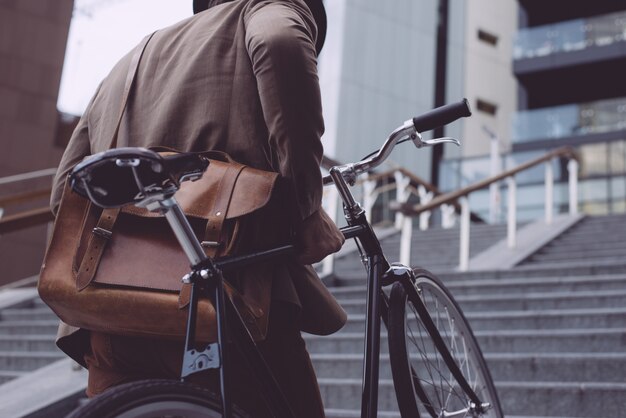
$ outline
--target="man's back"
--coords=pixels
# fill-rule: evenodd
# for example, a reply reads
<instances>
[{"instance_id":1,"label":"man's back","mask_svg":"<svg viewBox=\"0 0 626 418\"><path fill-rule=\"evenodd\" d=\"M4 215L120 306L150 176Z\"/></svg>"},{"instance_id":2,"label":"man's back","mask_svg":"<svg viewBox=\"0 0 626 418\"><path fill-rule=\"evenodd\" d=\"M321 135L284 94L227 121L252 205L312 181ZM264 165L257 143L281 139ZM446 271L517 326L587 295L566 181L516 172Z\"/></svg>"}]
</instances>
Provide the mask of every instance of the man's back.
<instances>
[{"instance_id":1,"label":"man's back","mask_svg":"<svg viewBox=\"0 0 626 418\"><path fill-rule=\"evenodd\" d=\"M319 212L322 191L319 165L323 152L320 140L323 129L315 50L316 26L310 11L302 0L239 0L220 5L155 33L142 56L134 85L117 135L117 146L165 146L184 151L218 150L227 152L236 161L257 168L279 172L291 190L285 195L293 197L282 204L291 216L280 216L279 210L272 219L267 218L254 223L253 233L249 241L254 244L271 241L273 231L286 222L297 224ZM346 322L345 314L311 269L293 261L251 267L241 272L235 280L246 302L257 312L262 335L266 330L269 307L277 302L301 308L301 315L288 315L298 319L297 327L312 333L327 334L337 330ZM58 207L67 172L86 156L107 149L116 129L130 60L133 54L132 50L114 68L99 88L73 134L55 179L52 201L53 210ZM82 355L90 356L92 368L100 352L89 353L88 335L62 325L58 345L84 365ZM92 347L98 339L116 337L92 333ZM127 343L123 338L117 344Z\"/></svg>"}]
</instances>

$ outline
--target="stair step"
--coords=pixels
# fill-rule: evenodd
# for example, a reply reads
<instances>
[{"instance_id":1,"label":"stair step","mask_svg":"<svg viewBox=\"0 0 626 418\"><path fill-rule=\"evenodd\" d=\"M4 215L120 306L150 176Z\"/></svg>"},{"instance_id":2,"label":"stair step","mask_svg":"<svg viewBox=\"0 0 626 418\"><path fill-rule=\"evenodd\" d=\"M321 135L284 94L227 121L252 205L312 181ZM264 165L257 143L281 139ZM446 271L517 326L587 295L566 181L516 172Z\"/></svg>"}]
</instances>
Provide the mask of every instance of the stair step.
<instances>
[{"instance_id":1,"label":"stair step","mask_svg":"<svg viewBox=\"0 0 626 418\"><path fill-rule=\"evenodd\" d=\"M51 334L47 335L0 335L0 351L4 352L9 351L28 351L32 352L47 351L52 351L56 348L55 341L55 335Z\"/></svg>"},{"instance_id":2,"label":"stair step","mask_svg":"<svg viewBox=\"0 0 626 418\"><path fill-rule=\"evenodd\" d=\"M362 393L361 379L318 379L321 394L326 408L336 409L340 408L355 409L360 409ZM392 381L388 379L379 379L379 385L378 408L381 411L397 411L398 408Z\"/></svg>"},{"instance_id":3,"label":"stair step","mask_svg":"<svg viewBox=\"0 0 626 418\"><path fill-rule=\"evenodd\" d=\"M562 330L516 330L494 331L476 331L475 335L483 352L488 354L495 353L563 353L621 353L626 352L626 328L603 329L598 327L588 329ZM364 336L362 332L341 332L328 336L318 336L307 334L303 334L309 352L313 354L320 353L363 353L364 341ZM381 353L388 353L387 332L381 332Z\"/></svg>"},{"instance_id":4,"label":"stair step","mask_svg":"<svg viewBox=\"0 0 626 418\"><path fill-rule=\"evenodd\" d=\"M575 417L609 418L622 416L626 406L626 383L580 382L517 382L496 382L496 386L505 415L520 415L561 416L565 414Z\"/></svg>"},{"instance_id":5,"label":"stair step","mask_svg":"<svg viewBox=\"0 0 626 418\"><path fill-rule=\"evenodd\" d=\"M581 242L574 242L570 240L566 240L563 242L559 242L556 239L538 251L538 253L543 253L549 251L553 253L560 253L558 252L566 253L571 251L580 249L601 250L613 249L618 247L624 250L626 247L623 240L615 242L606 241L594 242L591 249L589 240L581 240Z\"/></svg>"},{"instance_id":6,"label":"stair step","mask_svg":"<svg viewBox=\"0 0 626 418\"><path fill-rule=\"evenodd\" d=\"M626 248L612 248L614 249L602 250L589 250L581 249L577 251L561 252L550 252L534 254L530 259L531 262L553 262L586 259L603 259L610 260L614 258L621 261L626 255Z\"/></svg>"},{"instance_id":7,"label":"stair step","mask_svg":"<svg viewBox=\"0 0 626 418\"><path fill-rule=\"evenodd\" d=\"M543 293L530 293L523 295L511 294L455 295L455 298L465 313L488 309L502 311L552 309L601 308L613 307L618 308L626 306L626 290L609 290L604 291L557 292ZM339 304L350 314L366 314L366 299L339 299Z\"/></svg>"},{"instance_id":8,"label":"stair step","mask_svg":"<svg viewBox=\"0 0 626 418\"><path fill-rule=\"evenodd\" d=\"M461 295L473 295L500 294L521 295L530 293L594 291L626 290L626 274L607 275L572 277L536 277L528 278L524 277L472 279L462 280L451 280L447 277L443 277L446 287L457 297ZM334 287L329 288L335 297L342 300L351 299L366 299L366 289L365 284L352 286Z\"/></svg>"},{"instance_id":9,"label":"stair step","mask_svg":"<svg viewBox=\"0 0 626 418\"><path fill-rule=\"evenodd\" d=\"M40 307L42 308L18 309L5 309L0 312L0 317L2 321L11 321L34 320L59 320L55 313L47 307Z\"/></svg>"},{"instance_id":10,"label":"stair step","mask_svg":"<svg viewBox=\"0 0 626 418\"><path fill-rule=\"evenodd\" d=\"M361 411L359 410L333 409L326 408L325 411L326 418L361 418ZM379 418L401 418L400 412L378 411L377 416Z\"/></svg>"},{"instance_id":11,"label":"stair step","mask_svg":"<svg viewBox=\"0 0 626 418\"><path fill-rule=\"evenodd\" d=\"M505 415L540 416L563 416L565 410L574 417L599 417L606 418L623 416L623 412L626 405L626 383L578 382L495 382L496 386ZM319 379L320 389L327 408L334 409L338 408L359 409L360 405L362 388L360 379ZM387 379L381 379L379 383L379 399L378 406L381 411L393 411L398 409L392 382Z\"/></svg>"},{"instance_id":12,"label":"stair step","mask_svg":"<svg viewBox=\"0 0 626 418\"><path fill-rule=\"evenodd\" d=\"M547 329L595 328L626 327L626 308L593 308L589 309L565 309L543 310L513 311L490 311L468 312L464 314L474 331L483 330L534 329L538 330ZM348 320L343 329L348 332L364 331L364 324L365 316L360 314L353 314L348 316Z\"/></svg>"},{"instance_id":13,"label":"stair step","mask_svg":"<svg viewBox=\"0 0 626 418\"><path fill-rule=\"evenodd\" d=\"M38 320L34 321L6 321L0 322L0 335L17 335L40 334L56 335L57 329L59 324L59 320Z\"/></svg>"},{"instance_id":14,"label":"stair step","mask_svg":"<svg viewBox=\"0 0 626 418\"><path fill-rule=\"evenodd\" d=\"M5 370L0 370L0 385L1 385L16 378L23 376L26 372L25 371Z\"/></svg>"},{"instance_id":15,"label":"stair step","mask_svg":"<svg viewBox=\"0 0 626 418\"><path fill-rule=\"evenodd\" d=\"M626 353L487 353L485 357L494 380L505 381L532 381L536 382L549 381L576 382L587 381L623 382L626 375ZM311 356L318 378L360 378L362 374L363 354L332 354L312 354ZM391 380L392 376L388 353L380 356L380 378Z\"/></svg>"},{"instance_id":16,"label":"stair step","mask_svg":"<svg viewBox=\"0 0 626 418\"><path fill-rule=\"evenodd\" d=\"M63 353L59 351L51 351L49 352L37 352L33 353L29 352L0 352L0 370L21 371L27 371L34 370L49 364L64 357Z\"/></svg>"}]
</instances>

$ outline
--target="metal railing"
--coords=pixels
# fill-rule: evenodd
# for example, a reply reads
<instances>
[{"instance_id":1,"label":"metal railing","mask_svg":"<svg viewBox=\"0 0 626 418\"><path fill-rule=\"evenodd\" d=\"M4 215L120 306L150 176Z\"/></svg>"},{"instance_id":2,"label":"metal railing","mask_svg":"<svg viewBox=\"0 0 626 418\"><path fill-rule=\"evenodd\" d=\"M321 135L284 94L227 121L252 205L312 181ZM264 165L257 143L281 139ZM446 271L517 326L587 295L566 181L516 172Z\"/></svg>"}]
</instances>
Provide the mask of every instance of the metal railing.
<instances>
[{"instance_id":1,"label":"metal railing","mask_svg":"<svg viewBox=\"0 0 626 418\"><path fill-rule=\"evenodd\" d=\"M43 199L49 199L51 192L51 187L37 189L20 192L6 196L0 197L0 235L49 222L53 220L53 216L48 205L32 209L29 209L13 214L2 216L8 207L27 204ZM12 185L32 180L36 180L53 176L56 172L56 168L49 168L0 178L0 186Z\"/></svg>"},{"instance_id":2,"label":"metal railing","mask_svg":"<svg viewBox=\"0 0 626 418\"><path fill-rule=\"evenodd\" d=\"M432 211L439 208L445 213L447 204L458 201L461 207L460 226L459 271L467 271L469 267L470 221L470 208L468 196L473 192L487 188L492 184L505 180L508 188L507 237L507 244L509 248L514 248L516 244L517 216L517 207L516 194L517 184L514 175L543 163L545 164L545 221L548 225L552 223L554 210L554 176L552 160L556 158L565 158L569 159L567 167L569 175L569 213L574 216L578 211L578 180L579 158L571 147L561 147L542 156L522 164L514 168L461 189L434 198L425 204L413 205L400 202L392 202L392 208L402 213L409 219ZM410 235L401 238L401 262L403 254L410 254ZM402 229L403 233L410 234L413 227Z\"/></svg>"},{"instance_id":3,"label":"metal railing","mask_svg":"<svg viewBox=\"0 0 626 418\"><path fill-rule=\"evenodd\" d=\"M563 147L497 175L450 193L443 194L434 186L402 167L397 167L381 173L372 173L362 176L357 183L363 187L363 207L370 218L377 199L384 193L395 190L396 196L390 207L395 212L394 227L401 231L400 254L400 262L410 266L411 243L414 216L419 219L419 229L423 230L428 229L432 212L436 209L441 210L441 223L444 228L453 227L457 213L460 219L460 237L459 270L466 271L469 265L470 221L484 222L481 218L471 213L468 196L473 192L484 189L505 180L508 188L507 241L509 247L514 248L516 244L517 212L516 192L517 186L515 175L545 162L545 223L552 223L554 208L554 176L552 160L556 158L568 158L569 184L569 214L577 214L579 158L571 147ZM0 234L10 232L53 221L53 216L48 206L44 206L0 218ZM32 201L50 196L51 188L19 193L11 196L0 198L0 208ZM324 201L326 210L334 220L337 213L339 198L334 188L326 188ZM323 274L331 274L334 268L334 255L324 259L322 270ZM51 169L45 172L33 173L12 177L13 182L40 176L50 175ZM411 195L418 196L418 204L407 203ZM380 181L393 178L393 182Z\"/></svg>"},{"instance_id":4,"label":"metal railing","mask_svg":"<svg viewBox=\"0 0 626 418\"><path fill-rule=\"evenodd\" d=\"M552 139L556 140L562 137L597 134L607 132L626 130L626 97L612 99L586 103L575 104L522 111L515 113L513 121L512 139L514 143L526 142L541 139Z\"/></svg>"},{"instance_id":5,"label":"metal railing","mask_svg":"<svg viewBox=\"0 0 626 418\"><path fill-rule=\"evenodd\" d=\"M370 222L372 222L373 209L378 199L385 193L395 191L395 202L406 204L412 195L416 197L420 205L425 205L443 193L438 188L406 169L398 166L380 173L368 173L360 176L355 185L362 187L362 206ZM400 261L407 264L410 257L410 245L403 241L410 240L412 235L413 221L411 216L406 216L400 211L395 211L393 222L395 228L401 231L401 248ZM335 222L340 200L336 188L330 187L324 190L325 195L323 202L324 208ZM446 206L446 215L442 220L442 225L447 228L452 226L455 213L461 213L462 205L453 198ZM329 275L333 273L335 255L329 255L322 263L322 275ZM429 228L431 215L430 211L419 213L419 229L424 230ZM469 213L470 219L475 222L484 223L484 220L474 213ZM333 165L341 165L336 161L329 161L324 168L328 168Z\"/></svg>"},{"instance_id":6,"label":"metal railing","mask_svg":"<svg viewBox=\"0 0 626 418\"><path fill-rule=\"evenodd\" d=\"M547 25L523 29L518 32L514 43L513 56L514 60L540 57L558 53L577 51L593 47L599 47L626 41L626 12L618 12L605 15L573 20Z\"/></svg>"}]
</instances>

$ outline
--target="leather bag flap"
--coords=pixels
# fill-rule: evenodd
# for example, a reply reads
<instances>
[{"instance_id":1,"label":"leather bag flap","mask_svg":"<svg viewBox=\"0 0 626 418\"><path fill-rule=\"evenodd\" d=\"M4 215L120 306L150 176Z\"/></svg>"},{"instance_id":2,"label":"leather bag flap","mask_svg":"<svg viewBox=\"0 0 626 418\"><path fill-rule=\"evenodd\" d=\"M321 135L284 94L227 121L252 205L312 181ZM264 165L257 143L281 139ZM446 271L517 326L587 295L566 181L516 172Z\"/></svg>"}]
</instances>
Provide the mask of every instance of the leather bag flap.
<instances>
[{"instance_id":1,"label":"leather bag flap","mask_svg":"<svg viewBox=\"0 0 626 418\"><path fill-rule=\"evenodd\" d=\"M204 174L199 180L192 182L183 182L175 197L186 215L192 217L207 219L214 214L213 210L219 193L228 193L228 191L219 191L220 181L226 172L229 165L238 163L220 161L211 159L208 167ZM269 201L278 177L277 173L260 170L245 166L236 180L226 219L235 218L249 214L266 205ZM122 212L144 217L162 217L163 215L130 205L122 208Z\"/></svg>"}]
</instances>

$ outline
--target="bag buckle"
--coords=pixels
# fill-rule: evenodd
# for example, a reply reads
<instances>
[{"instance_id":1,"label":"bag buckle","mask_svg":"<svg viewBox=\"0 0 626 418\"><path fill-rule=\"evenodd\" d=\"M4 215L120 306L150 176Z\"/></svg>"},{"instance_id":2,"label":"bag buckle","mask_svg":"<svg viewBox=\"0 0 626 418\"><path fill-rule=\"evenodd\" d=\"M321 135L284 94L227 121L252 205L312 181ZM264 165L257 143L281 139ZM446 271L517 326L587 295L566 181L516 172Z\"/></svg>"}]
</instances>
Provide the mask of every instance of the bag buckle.
<instances>
[{"instance_id":1,"label":"bag buckle","mask_svg":"<svg viewBox=\"0 0 626 418\"><path fill-rule=\"evenodd\" d=\"M112 232L100 227L95 227L94 229L93 227L92 233L99 236L104 238L108 240L111 238L112 234Z\"/></svg>"},{"instance_id":2,"label":"bag buckle","mask_svg":"<svg viewBox=\"0 0 626 418\"><path fill-rule=\"evenodd\" d=\"M202 247L207 248L217 248L221 246L221 244L220 242L212 241L202 241L201 244Z\"/></svg>"}]
</instances>

